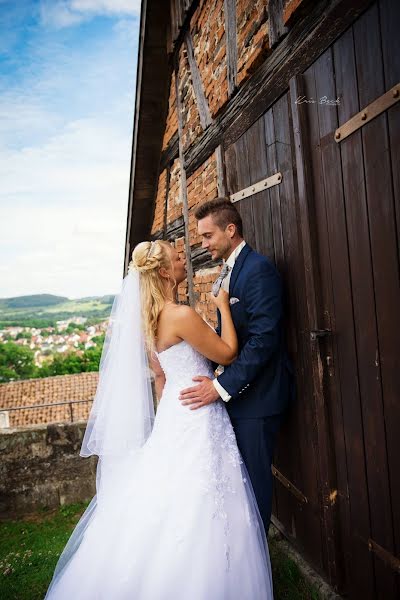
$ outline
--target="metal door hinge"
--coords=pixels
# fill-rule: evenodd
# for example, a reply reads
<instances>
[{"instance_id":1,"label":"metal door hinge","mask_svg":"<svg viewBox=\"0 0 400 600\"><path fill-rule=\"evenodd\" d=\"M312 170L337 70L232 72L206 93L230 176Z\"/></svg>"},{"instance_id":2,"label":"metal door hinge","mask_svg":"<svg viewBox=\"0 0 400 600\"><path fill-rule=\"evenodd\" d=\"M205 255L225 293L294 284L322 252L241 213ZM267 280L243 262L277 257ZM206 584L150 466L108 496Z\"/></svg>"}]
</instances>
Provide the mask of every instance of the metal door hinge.
<instances>
[{"instance_id":1,"label":"metal door hinge","mask_svg":"<svg viewBox=\"0 0 400 600\"><path fill-rule=\"evenodd\" d=\"M308 500L306 496L291 482L272 464L271 470L276 479L302 503L307 504Z\"/></svg>"},{"instance_id":2,"label":"metal door hinge","mask_svg":"<svg viewBox=\"0 0 400 600\"><path fill-rule=\"evenodd\" d=\"M338 143L342 141L376 117L388 109L396 103L400 101L400 82L384 94L365 107L337 129L336 129L334 137L335 141Z\"/></svg>"},{"instance_id":3,"label":"metal door hinge","mask_svg":"<svg viewBox=\"0 0 400 600\"><path fill-rule=\"evenodd\" d=\"M264 190L279 184L282 182L282 172L278 172L273 175L235 193L230 195L230 199L233 203L253 195Z\"/></svg>"},{"instance_id":4,"label":"metal door hinge","mask_svg":"<svg viewBox=\"0 0 400 600\"><path fill-rule=\"evenodd\" d=\"M331 330L327 329L316 329L310 331L310 337L311 341L315 341L319 338L326 337L332 333Z\"/></svg>"}]
</instances>

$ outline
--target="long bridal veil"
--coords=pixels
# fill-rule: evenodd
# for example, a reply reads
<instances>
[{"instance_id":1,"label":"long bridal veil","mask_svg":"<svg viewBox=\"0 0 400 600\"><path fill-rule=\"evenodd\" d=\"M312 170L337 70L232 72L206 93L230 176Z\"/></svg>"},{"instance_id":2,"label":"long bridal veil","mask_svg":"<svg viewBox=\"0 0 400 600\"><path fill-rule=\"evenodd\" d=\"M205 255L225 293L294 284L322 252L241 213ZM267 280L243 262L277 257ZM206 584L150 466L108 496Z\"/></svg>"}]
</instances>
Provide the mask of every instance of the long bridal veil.
<instances>
[{"instance_id":1,"label":"long bridal veil","mask_svg":"<svg viewBox=\"0 0 400 600\"><path fill-rule=\"evenodd\" d=\"M106 334L100 363L98 384L82 445L80 455L84 457L95 455L99 456L96 478L96 494L80 519L58 561L46 599L62 574L65 568L79 547L88 526L99 510L112 510L112 500L116 482L129 472L136 460L139 452L151 433L154 420L154 405L146 350L142 326L140 292L140 276L138 271L131 267L123 280L121 291L114 299Z\"/></svg>"}]
</instances>

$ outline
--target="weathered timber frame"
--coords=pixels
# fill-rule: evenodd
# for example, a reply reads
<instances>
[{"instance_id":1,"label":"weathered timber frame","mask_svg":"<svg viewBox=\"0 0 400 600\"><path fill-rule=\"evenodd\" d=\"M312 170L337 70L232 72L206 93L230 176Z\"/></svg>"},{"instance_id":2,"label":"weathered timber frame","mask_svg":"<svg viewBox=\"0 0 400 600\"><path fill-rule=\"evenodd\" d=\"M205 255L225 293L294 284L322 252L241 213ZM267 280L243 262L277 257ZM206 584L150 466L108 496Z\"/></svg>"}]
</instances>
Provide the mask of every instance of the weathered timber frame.
<instances>
[{"instance_id":1,"label":"weathered timber frame","mask_svg":"<svg viewBox=\"0 0 400 600\"><path fill-rule=\"evenodd\" d=\"M293 75L301 73L309 65L371 4L371 0L332 0L331 2L319 3L312 10L296 23L286 36L254 74L237 92L227 104L223 111L184 154L185 165L188 176L199 167L221 143L225 148L238 139L289 87L289 80Z\"/></svg>"},{"instance_id":2,"label":"weathered timber frame","mask_svg":"<svg viewBox=\"0 0 400 600\"><path fill-rule=\"evenodd\" d=\"M193 270L191 258L191 252L189 234L189 216L187 192L186 170L184 166L183 153L182 130L183 132L182 115L182 111L180 99L179 82L179 78L178 74L179 70L177 64L175 72L176 108L177 106L179 143L179 156L181 179L181 187L183 207L183 217L185 232L185 251L187 259L187 266L188 298L191 306L194 306L195 299L194 295L193 276Z\"/></svg>"},{"instance_id":3,"label":"weathered timber frame","mask_svg":"<svg viewBox=\"0 0 400 600\"><path fill-rule=\"evenodd\" d=\"M236 0L224 0L225 31L226 33L226 49L227 71L228 93L229 97L232 95L236 88L237 84L237 66L238 62L237 41L236 5Z\"/></svg>"},{"instance_id":4,"label":"weathered timber frame","mask_svg":"<svg viewBox=\"0 0 400 600\"><path fill-rule=\"evenodd\" d=\"M216 153L217 159L223 155L223 150L236 140L288 89L290 78L306 69L370 4L372 0L327 0L318 4L298 21L254 74L228 101L224 109L206 128L196 141L182 155L187 178L221 145L221 150ZM130 248L149 235L159 172L179 156L178 136L173 137L165 150L161 154L161 143L166 116L168 88L171 70L168 64L165 24L168 20L168 3L161 0L143 0L134 133L128 215L125 269ZM168 62L176 64L176 58L189 26L191 16L198 5L198 0L193 0L186 12L182 28L174 41L174 51ZM164 46L154 51L150 50L152 41L147 33L158 26L163 23L162 33L158 30L158 44L163 40ZM158 136L146 136L143 123L162 123ZM146 92L146 98L151 94L152 100L147 102L141 96L142 86ZM223 174L224 166L217 164L218 171ZM156 67L159 74L157 78L152 77ZM159 139L157 143L150 141L150 137ZM143 60L143 53L149 57L149 61ZM152 87L152 81L157 87L156 92ZM151 63L153 71L147 66L147 62ZM157 111L153 104L158 104ZM154 98L161 99L155 103Z\"/></svg>"},{"instance_id":5,"label":"weathered timber frame","mask_svg":"<svg viewBox=\"0 0 400 600\"><path fill-rule=\"evenodd\" d=\"M210 112L203 88L201 77L195 57L192 38L190 31L187 31L185 37L185 43L187 51L187 55L191 74L193 87L202 128L205 129L210 125L212 121Z\"/></svg>"}]
</instances>

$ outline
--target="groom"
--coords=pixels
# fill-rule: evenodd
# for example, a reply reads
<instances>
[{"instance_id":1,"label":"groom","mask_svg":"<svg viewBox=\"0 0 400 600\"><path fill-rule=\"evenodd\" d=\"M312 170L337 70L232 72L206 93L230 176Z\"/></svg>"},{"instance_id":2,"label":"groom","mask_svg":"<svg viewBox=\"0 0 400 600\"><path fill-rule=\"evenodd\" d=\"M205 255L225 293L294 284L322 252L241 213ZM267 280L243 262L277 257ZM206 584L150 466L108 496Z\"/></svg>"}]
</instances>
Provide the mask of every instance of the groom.
<instances>
[{"instance_id":1,"label":"groom","mask_svg":"<svg viewBox=\"0 0 400 600\"><path fill-rule=\"evenodd\" d=\"M235 206L227 198L217 198L201 205L194 214L198 222L198 231L202 238L202 247L208 250L213 260L224 259L224 266L214 288L221 286L229 293L232 317L238 337L239 347L238 357L230 366L217 368L217 377L213 380L203 376L194 377L197 385L181 391L180 401L195 410L221 398L225 403L235 432L238 446L250 477L266 533L270 523L272 498L272 479L271 466L276 436L292 390L292 370L286 354L282 324L282 288L279 274L269 259L253 251L243 238L241 217ZM220 316L219 311L217 333L220 334Z\"/></svg>"}]
</instances>

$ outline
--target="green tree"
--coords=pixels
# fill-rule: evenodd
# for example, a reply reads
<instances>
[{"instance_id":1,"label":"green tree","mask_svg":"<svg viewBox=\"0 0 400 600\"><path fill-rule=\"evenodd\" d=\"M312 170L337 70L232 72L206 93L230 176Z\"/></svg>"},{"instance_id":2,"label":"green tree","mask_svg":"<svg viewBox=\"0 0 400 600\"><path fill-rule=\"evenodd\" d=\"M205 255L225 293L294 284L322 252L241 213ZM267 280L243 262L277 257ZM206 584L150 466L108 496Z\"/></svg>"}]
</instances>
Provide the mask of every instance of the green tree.
<instances>
[{"instance_id":1,"label":"green tree","mask_svg":"<svg viewBox=\"0 0 400 600\"><path fill-rule=\"evenodd\" d=\"M89 371L98 371L99 367L102 349L99 345L85 350L81 358L82 360L82 371L88 372Z\"/></svg>"},{"instance_id":2,"label":"green tree","mask_svg":"<svg viewBox=\"0 0 400 600\"><path fill-rule=\"evenodd\" d=\"M84 331L86 328L83 324L69 323L67 329L66 327L65 333L70 334L70 333L74 333L76 331Z\"/></svg>"},{"instance_id":3,"label":"green tree","mask_svg":"<svg viewBox=\"0 0 400 600\"><path fill-rule=\"evenodd\" d=\"M27 379L37 376L37 369L34 363L34 352L29 348L10 342L0 344L0 382L5 382L14 380Z\"/></svg>"},{"instance_id":4,"label":"green tree","mask_svg":"<svg viewBox=\"0 0 400 600\"><path fill-rule=\"evenodd\" d=\"M94 347L86 350L81 354L74 352L69 352L65 354L56 354L52 362L44 364L38 371L38 377L46 377L58 375L81 373L81 372L98 371L102 351L101 347Z\"/></svg>"},{"instance_id":5,"label":"green tree","mask_svg":"<svg viewBox=\"0 0 400 600\"><path fill-rule=\"evenodd\" d=\"M16 339L28 339L28 340L32 339L32 335L31 332L27 331L22 331L24 332L20 332L16 335Z\"/></svg>"},{"instance_id":6,"label":"green tree","mask_svg":"<svg viewBox=\"0 0 400 600\"><path fill-rule=\"evenodd\" d=\"M40 377L45 377L59 375L79 373L83 371L82 366L82 361L80 356L72 352L70 352L64 355L59 354L55 355L53 361L42 366L40 373Z\"/></svg>"},{"instance_id":7,"label":"green tree","mask_svg":"<svg viewBox=\"0 0 400 600\"><path fill-rule=\"evenodd\" d=\"M102 348L105 338L105 333L103 333L101 334L92 338L91 337L91 341L95 343L97 347L98 347Z\"/></svg>"}]
</instances>

